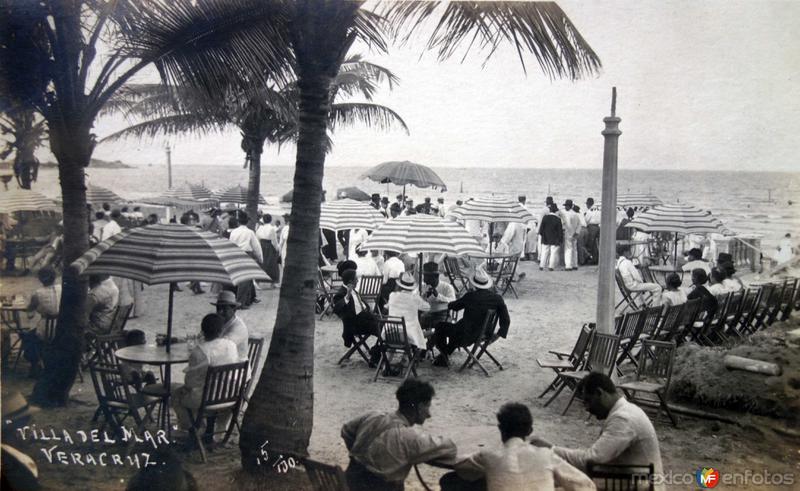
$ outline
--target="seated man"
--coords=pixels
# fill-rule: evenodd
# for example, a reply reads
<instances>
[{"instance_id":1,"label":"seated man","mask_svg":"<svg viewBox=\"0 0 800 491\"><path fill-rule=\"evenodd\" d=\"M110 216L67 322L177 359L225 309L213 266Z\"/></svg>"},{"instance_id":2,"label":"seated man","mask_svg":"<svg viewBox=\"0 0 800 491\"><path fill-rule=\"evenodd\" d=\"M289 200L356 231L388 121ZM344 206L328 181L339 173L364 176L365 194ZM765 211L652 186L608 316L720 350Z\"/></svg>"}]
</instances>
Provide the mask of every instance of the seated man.
<instances>
[{"instance_id":1,"label":"seated man","mask_svg":"<svg viewBox=\"0 0 800 491\"><path fill-rule=\"evenodd\" d=\"M692 290L687 296L687 300L701 299L702 309L705 313L707 318L713 317L716 312L718 307L718 303L716 298L705 286L708 280L708 276L703 268L697 268L692 271Z\"/></svg>"},{"instance_id":2,"label":"seated man","mask_svg":"<svg viewBox=\"0 0 800 491\"><path fill-rule=\"evenodd\" d=\"M219 293L216 303L210 303L216 307L216 313L222 317L224 322L223 328L222 337L230 340L235 344L240 361L247 360L249 347L248 342L249 334L248 329L244 322L236 314L236 310L240 305L236 300L236 296L233 291L224 290Z\"/></svg>"},{"instance_id":3,"label":"seated man","mask_svg":"<svg viewBox=\"0 0 800 491\"><path fill-rule=\"evenodd\" d=\"M178 424L179 428L186 431L190 428L192 423L190 410L199 410L208 367L237 363L239 359L235 343L222 337L224 320L219 314L208 314L202 319L201 328L204 340L190 352L188 366L184 369L185 380L183 385L175 384L172 390L171 404L178 418Z\"/></svg>"},{"instance_id":4,"label":"seated man","mask_svg":"<svg viewBox=\"0 0 800 491\"><path fill-rule=\"evenodd\" d=\"M395 391L399 406L395 413L369 412L348 422L342 427L341 434L350 456L350 462L346 472L348 487L352 491L403 490L405 480L413 465L428 461L453 461L456 456L456 446L450 439L434 437L414 428L413 425L422 425L430 416L430 408L434 390L429 383L415 379L408 379Z\"/></svg>"},{"instance_id":5,"label":"seated man","mask_svg":"<svg viewBox=\"0 0 800 491\"><path fill-rule=\"evenodd\" d=\"M711 268L710 263L702 259L702 250L698 248L694 248L689 250L687 256L687 261L682 267L683 272L689 272L697 268L705 269L706 274L710 274Z\"/></svg>"},{"instance_id":6,"label":"seated man","mask_svg":"<svg viewBox=\"0 0 800 491\"><path fill-rule=\"evenodd\" d=\"M435 344L440 353L434 362L435 366L449 367L448 358L457 347L466 347L476 342L482 334L489 335L493 333L481 333L486 314L489 309L495 309L498 315L500 328L496 335L506 338L511 320L503 297L492 291L492 281L482 269L477 269L469 281L471 290L461 298L448 304L448 308L454 310L465 310L463 317L454 324L444 322L437 325L435 329Z\"/></svg>"},{"instance_id":7,"label":"seated man","mask_svg":"<svg viewBox=\"0 0 800 491\"><path fill-rule=\"evenodd\" d=\"M109 275L91 275L89 279L89 285L90 289L87 300L87 307L89 314L89 321L88 332L95 335L109 334L112 327L112 323L118 303L119 297L119 292L118 288Z\"/></svg>"},{"instance_id":8,"label":"seated man","mask_svg":"<svg viewBox=\"0 0 800 491\"><path fill-rule=\"evenodd\" d=\"M33 271L38 271L45 267L51 266L61 254L63 241L63 228L59 223L48 238L48 243L32 257L30 269Z\"/></svg>"},{"instance_id":9,"label":"seated man","mask_svg":"<svg viewBox=\"0 0 800 491\"><path fill-rule=\"evenodd\" d=\"M38 271L37 275L42 287L34 291L27 309L29 319L33 319L38 314L39 318L35 322L36 329L32 331L21 333L23 351L26 359L31 365L31 376L36 376L40 368L39 361L42 341L52 341L45 338L45 318L58 316L62 289L61 285L55 283L56 273L52 267L46 266Z\"/></svg>"},{"instance_id":10,"label":"seated man","mask_svg":"<svg viewBox=\"0 0 800 491\"><path fill-rule=\"evenodd\" d=\"M535 489L541 491L551 491L557 486L565 491L578 490L595 490L595 484L586 475L562 459L550 449L530 445L525 440L532 431L533 419L528 407L519 403L507 403L502 406L497 414L498 426L503 445L500 449L479 451L455 465L455 472L445 474L440 481L441 490L473 490L506 491Z\"/></svg>"},{"instance_id":11,"label":"seated man","mask_svg":"<svg viewBox=\"0 0 800 491\"><path fill-rule=\"evenodd\" d=\"M413 276L408 273L403 273L397 282L396 291L390 294L387 305L390 316L403 317L405 321L408 343L423 351L427 346L425 335L420 324L419 317L420 311L429 311L430 305L417 294L417 287Z\"/></svg>"},{"instance_id":12,"label":"seated man","mask_svg":"<svg viewBox=\"0 0 800 491\"><path fill-rule=\"evenodd\" d=\"M581 470L586 470L588 462L603 464L634 465L645 465L654 464L654 471L657 476L663 474L663 467L657 435L651 421L641 408L631 403L617 391L613 382L607 375L592 371L577 385L578 395L583 401L586 411L604 421L599 438L587 449L573 449L554 446L542 438L534 437L530 439L530 443L536 446L552 448L554 453ZM656 484L656 490L664 487Z\"/></svg>"},{"instance_id":13,"label":"seated man","mask_svg":"<svg viewBox=\"0 0 800 491\"><path fill-rule=\"evenodd\" d=\"M456 300L456 295L453 287L449 282L440 282L439 264L435 262L428 262L423 265L423 279L424 285L423 299L427 301L430 306L430 312L422 315L421 321L423 329L431 329L439 323L447 319L447 305Z\"/></svg>"},{"instance_id":14,"label":"seated man","mask_svg":"<svg viewBox=\"0 0 800 491\"><path fill-rule=\"evenodd\" d=\"M379 335L379 323L356 289L358 277L355 269L347 269L342 272L343 285L339 287L333 297L333 312L342 319L343 327L342 335L345 346L349 348L355 341L355 335Z\"/></svg>"},{"instance_id":15,"label":"seated man","mask_svg":"<svg viewBox=\"0 0 800 491\"><path fill-rule=\"evenodd\" d=\"M617 251L618 257L616 267L622 277L623 282L626 288L632 292L646 292L652 294L653 306L661 305L661 298L662 288L658 284L652 283L645 283L641 274L632 261L632 251L629 245L617 246Z\"/></svg>"}]
</instances>

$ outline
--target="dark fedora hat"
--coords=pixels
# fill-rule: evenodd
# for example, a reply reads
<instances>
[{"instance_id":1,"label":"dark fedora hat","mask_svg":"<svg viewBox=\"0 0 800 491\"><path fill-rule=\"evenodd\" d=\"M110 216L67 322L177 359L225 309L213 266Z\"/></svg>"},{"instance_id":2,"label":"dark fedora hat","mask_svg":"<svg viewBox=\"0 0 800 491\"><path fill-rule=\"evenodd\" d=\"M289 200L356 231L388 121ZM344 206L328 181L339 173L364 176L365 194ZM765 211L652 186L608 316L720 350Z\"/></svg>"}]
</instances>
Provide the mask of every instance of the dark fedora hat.
<instances>
[{"instance_id":1,"label":"dark fedora hat","mask_svg":"<svg viewBox=\"0 0 800 491\"><path fill-rule=\"evenodd\" d=\"M423 264L423 266L422 270L423 274L433 274L438 275L440 274L439 269L439 264L435 262L428 262Z\"/></svg>"}]
</instances>

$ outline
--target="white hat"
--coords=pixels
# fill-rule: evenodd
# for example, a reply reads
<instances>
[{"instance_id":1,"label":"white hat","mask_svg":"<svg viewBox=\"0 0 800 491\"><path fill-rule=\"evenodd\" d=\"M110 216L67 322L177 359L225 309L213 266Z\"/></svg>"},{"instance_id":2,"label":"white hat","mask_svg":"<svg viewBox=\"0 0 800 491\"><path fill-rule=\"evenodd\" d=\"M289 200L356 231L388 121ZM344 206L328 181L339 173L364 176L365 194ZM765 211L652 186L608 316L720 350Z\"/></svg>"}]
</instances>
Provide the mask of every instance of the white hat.
<instances>
[{"instance_id":1,"label":"white hat","mask_svg":"<svg viewBox=\"0 0 800 491\"><path fill-rule=\"evenodd\" d=\"M475 288L482 289L487 289L491 288L493 284L492 280L485 271L481 269L477 269L469 281Z\"/></svg>"},{"instance_id":2,"label":"white hat","mask_svg":"<svg viewBox=\"0 0 800 491\"><path fill-rule=\"evenodd\" d=\"M397 285L402 289L411 291L416 288L416 283L414 277L409 273L405 272L400 275L397 281Z\"/></svg>"}]
</instances>

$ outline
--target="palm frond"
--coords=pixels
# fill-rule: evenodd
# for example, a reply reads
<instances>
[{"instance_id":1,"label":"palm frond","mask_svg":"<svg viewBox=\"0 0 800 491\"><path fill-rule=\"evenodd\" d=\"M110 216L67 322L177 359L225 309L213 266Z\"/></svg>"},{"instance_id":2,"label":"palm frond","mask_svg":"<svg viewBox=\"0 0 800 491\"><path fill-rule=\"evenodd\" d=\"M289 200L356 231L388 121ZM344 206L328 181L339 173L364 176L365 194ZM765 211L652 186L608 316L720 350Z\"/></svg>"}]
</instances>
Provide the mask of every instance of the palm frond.
<instances>
[{"instance_id":1,"label":"palm frond","mask_svg":"<svg viewBox=\"0 0 800 491\"><path fill-rule=\"evenodd\" d=\"M525 71L525 53L532 54L545 74L552 78L568 77L573 80L598 72L601 67L600 60L560 7L555 2L453 2L445 3L414 0L406 2L387 2L379 5L378 10L393 28L392 33L394 38L404 43L408 41L413 34L435 22L435 26L427 42L427 48L437 51L438 59L443 60L462 50L465 56L475 47L487 53L484 64L501 44L511 44L516 50Z\"/></svg>"},{"instance_id":2,"label":"palm frond","mask_svg":"<svg viewBox=\"0 0 800 491\"><path fill-rule=\"evenodd\" d=\"M400 81L399 77L389 69L380 65L367 61L361 59L360 55L355 55L343 63L340 70L340 74L350 73L354 72L362 74L366 78L373 80L378 84L387 82L391 91Z\"/></svg>"},{"instance_id":3,"label":"palm frond","mask_svg":"<svg viewBox=\"0 0 800 491\"><path fill-rule=\"evenodd\" d=\"M149 120L141 123L135 124L117 132L111 134L99 140L99 143L106 142L115 141L127 138L153 138L158 135L163 134L175 135L186 133L192 133L198 135L208 134L222 131L226 128L222 123L211 121L201 115L201 116L189 114L179 114Z\"/></svg>"},{"instance_id":4,"label":"palm frond","mask_svg":"<svg viewBox=\"0 0 800 491\"><path fill-rule=\"evenodd\" d=\"M388 107L376 104L366 103L339 103L331 105L331 109L329 117L331 131L335 131L338 126L351 126L360 123L384 131L388 131L399 125L408 135L410 133L405 122L398 113Z\"/></svg>"}]
</instances>

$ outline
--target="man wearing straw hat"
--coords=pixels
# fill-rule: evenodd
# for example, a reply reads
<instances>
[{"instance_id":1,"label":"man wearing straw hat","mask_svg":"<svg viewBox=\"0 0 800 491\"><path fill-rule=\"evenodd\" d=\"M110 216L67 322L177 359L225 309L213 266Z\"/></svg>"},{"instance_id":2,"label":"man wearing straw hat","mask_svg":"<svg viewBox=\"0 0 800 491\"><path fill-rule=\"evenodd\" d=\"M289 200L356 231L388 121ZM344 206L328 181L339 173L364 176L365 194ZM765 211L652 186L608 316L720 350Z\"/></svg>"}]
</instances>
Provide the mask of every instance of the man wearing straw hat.
<instances>
[{"instance_id":1,"label":"man wearing straw hat","mask_svg":"<svg viewBox=\"0 0 800 491\"><path fill-rule=\"evenodd\" d=\"M419 320L419 312L424 312L429 310L430 306L416 291L417 285L413 275L404 272L397 281L395 291L390 294L387 306L390 316L401 317L405 318L406 329L409 343L420 349L426 349L426 339Z\"/></svg>"},{"instance_id":2,"label":"man wearing straw hat","mask_svg":"<svg viewBox=\"0 0 800 491\"><path fill-rule=\"evenodd\" d=\"M488 310L494 309L498 315L500 328L496 335L506 338L511 320L503 297L491 290L492 280L484 270L478 268L470 279L470 290L461 298L448 304L449 309L458 311L464 310L463 318L454 324L443 322L438 324L435 329L434 342L440 354L434 361L434 366L449 367L449 357L457 347L466 347L476 342L482 334L494 334L492 333L480 333Z\"/></svg>"},{"instance_id":3,"label":"man wearing straw hat","mask_svg":"<svg viewBox=\"0 0 800 491\"><path fill-rule=\"evenodd\" d=\"M33 415L40 409L29 405L25 397L19 391L11 393L4 393L2 397L2 460L0 467L2 474L0 489L21 490L33 490L40 489L40 484L38 480L38 469L36 463L31 457L17 449L14 445L18 444L19 439L18 435L20 430L28 426Z\"/></svg>"},{"instance_id":4,"label":"man wearing straw hat","mask_svg":"<svg viewBox=\"0 0 800 491\"><path fill-rule=\"evenodd\" d=\"M219 294L216 302L210 304L216 307L216 313L220 315L224 321L221 337L231 340L236 346L240 360L244 360L248 358L248 344L249 332L245 323L236 314L236 310L242 305L236 300L234 292L227 290L223 290Z\"/></svg>"}]
</instances>

